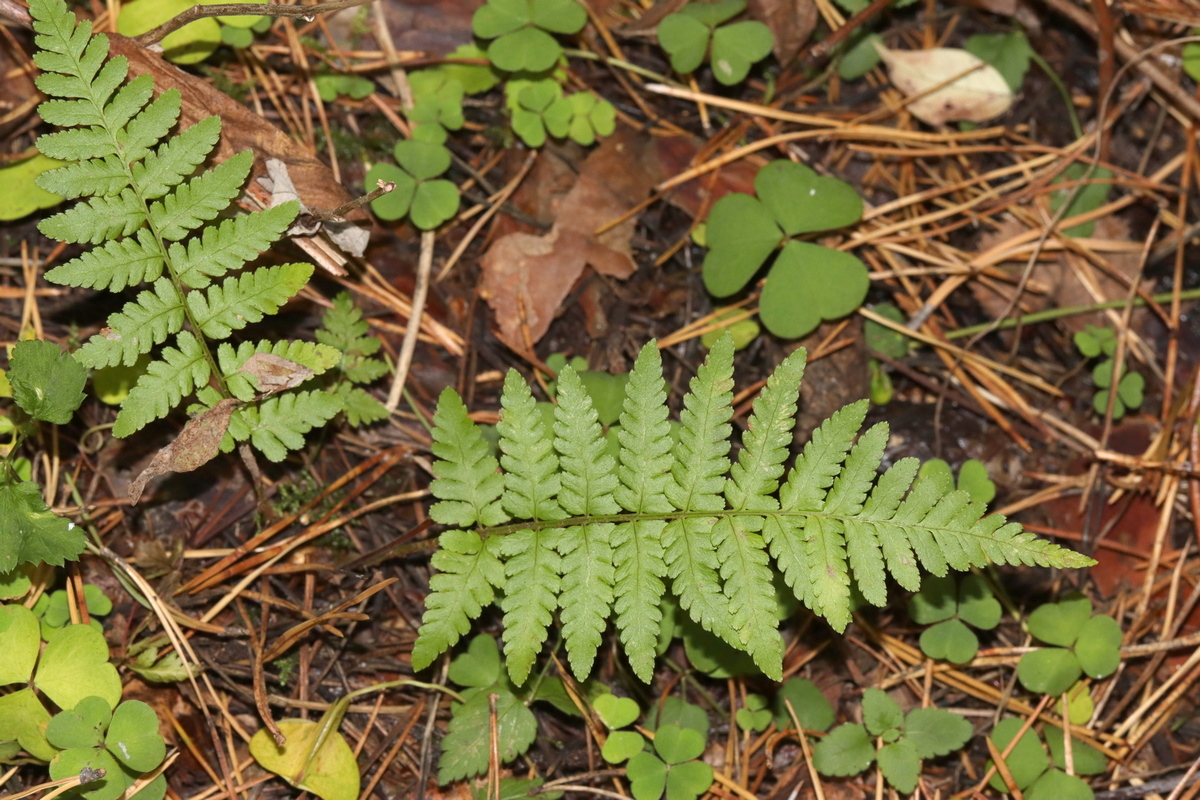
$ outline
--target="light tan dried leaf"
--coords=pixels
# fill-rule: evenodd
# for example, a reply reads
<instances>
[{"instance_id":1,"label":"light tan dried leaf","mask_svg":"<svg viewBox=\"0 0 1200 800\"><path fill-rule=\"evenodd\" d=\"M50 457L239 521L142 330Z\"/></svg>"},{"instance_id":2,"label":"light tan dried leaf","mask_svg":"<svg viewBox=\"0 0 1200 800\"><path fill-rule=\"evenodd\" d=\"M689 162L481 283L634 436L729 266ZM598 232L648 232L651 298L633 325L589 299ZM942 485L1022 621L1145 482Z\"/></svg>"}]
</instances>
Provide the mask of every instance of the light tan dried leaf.
<instances>
[{"instance_id":1,"label":"light tan dried leaf","mask_svg":"<svg viewBox=\"0 0 1200 800\"><path fill-rule=\"evenodd\" d=\"M258 391L264 395L271 394L296 387L316 374L311 369L291 360L269 353L256 353L245 362L239 371L250 375L256 378Z\"/></svg>"},{"instance_id":2,"label":"light tan dried leaf","mask_svg":"<svg viewBox=\"0 0 1200 800\"><path fill-rule=\"evenodd\" d=\"M190 472L202 466L214 458L219 452L219 445L228 428L231 416L239 401L235 399L226 399L219 402L212 408L189 421L174 441L159 450L148 466L131 483L128 490L128 496L131 503L138 503L146 485L151 479L169 472Z\"/></svg>"},{"instance_id":3,"label":"light tan dried leaf","mask_svg":"<svg viewBox=\"0 0 1200 800\"><path fill-rule=\"evenodd\" d=\"M893 85L908 97L922 95L905 106L914 116L930 125L938 126L957 121L986 122L1004 113L1011 107L1014 96L1006 81L996 69L967 51L955 48L936 48L918 51L902 51L890 49L877 43L877 48L888 69ZM931 90L947 81L953 81L937 89Z\"/></svg>"}]
</instances>

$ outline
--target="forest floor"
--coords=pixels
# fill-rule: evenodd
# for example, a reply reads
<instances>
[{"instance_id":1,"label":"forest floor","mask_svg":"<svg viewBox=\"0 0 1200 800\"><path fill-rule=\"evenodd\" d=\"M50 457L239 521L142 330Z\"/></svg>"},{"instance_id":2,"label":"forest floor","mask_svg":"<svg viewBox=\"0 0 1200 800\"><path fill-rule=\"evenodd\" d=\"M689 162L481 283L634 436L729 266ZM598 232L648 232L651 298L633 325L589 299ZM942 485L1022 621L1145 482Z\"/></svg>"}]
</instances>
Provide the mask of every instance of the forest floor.
<instances>
[{"instance_id":1,"label":"forest floor","mask_svg":"<svg viewBox=\"0 0 1200 800\"><path fill-rule=\"evenodd\" d=\"M655 27L683 1L585 0L589 21L579 34L564 36L563 85L611 102L617 129L592 144L552 137L530 148L511 129L502 86L469 96L447 142L462 205L431 234L357 210L349 217L371 236L363 255L347 257L319 237L282 244L270 258L317 262L317 275L282 315L262 324L271 335L309 338L336 294L349 291L400 372L369 387L378 400L399 399L386 421L354 428L338 419L282 464L263 464L271 510L264 513L240 460L224 455L196 471L152 482L136 506L126 499L130 482L185 422L179 413L124 441L109 436L113 408L90 396L73 424L24 446L55 510L87 527L146 582L185 633L194 679L158 683L134 673L130 645L164 630L162 620L132 597L108 561L93 555L41 578L43 592L80 580L97 585L114 604L103 626L126 693L153 706L177 758L167 772L170 797L195 800L292 796L298 791L254 762L247 745L267 717L316 720L347 692L391 681L399 685L354 699L340 725L361 773L360 798L434 798L526 790L501 778L540 778L542 795L630 797L625 769L600 757L605 731L589 704L602 685L650 710L674 696L704 709L710 798L848 798L898 796L875 766L844 777L819 773L810 750L825 731L799 734L786 714L749 722L762 700L776 712L779 684L670 630L651 685L634 678L609 631L588 684L575 683L551 640L534 670L542 687L518 695L537 720L534 744L508 764L488 752L504 734L494 717L479 730L485 768L475 782L437 780L452 702L428 683L459 689L448 656L414 676L410 662L441 528L430 521L430 421L440 392L454 386L477 422L496 423L504 374L514 368L544 389L559 355L585 358L589 371L627 373L645 342L658 340L674 410L709 349L700 341L728 305L753 322L765 271L726 299L710 295L703 279L706 215L722 196L752 191L760 166L787 159L846 182L863 201L862 220L806 238L860 259L871 279L865 303L797 339L743 327L735 364L735 431L744 430L753 398L788 352L809 349L794 450L836 409L870 396L868 421L890 424L885 465L907 456L983 465L996 493L990 508L1099 561L1086 571L1007 567L979 571L1005 611L966 664L928 658L898 586L886 608L863 608L843 635L801 608L783 620L785 677L811 680L842 722L860 722L863 690L882 687L905 710L937 706L965 716L974 735L961 749L923 762L914 797L991 797L988 735L1000 720L1015 717L1043 734L1062 722L1060 700L1029 691L1017 678L1017 662L1035 645L1025 621L1036 607L1080 591L1123 630L1120 667L1077 688L1093 702L1073 732L1104 754L1099 772L1068 766L1101 798L1199 798L1200 732L1200 314L1196 195L1200 96L1178 39L1200 24L1200 6L1180 0L1080 4L1065 0L936 0L848 9L825 0L750 0L748 14L772 30L774 51L731 87L715 81L708 63L681 77L657 43ZM307 207L333 209L362 192L369 165L392 160L392 144L411 135L412 78L470 40L478 0L379 0L312 20L279 18L244 47L220 46L191 72L184 117L221 113L229 149L283 158ZM959 46L987 35L1020 87L1008 112L977 124L929 124L912 115L884 65L851 70L845 45L868 31L897 51ZM68 346L98 331L118 302L39 277L75 252L39 235L40 211L0 227L0 301L9 344L31 332ZM32 34L14 23L3 28L0 128L6 161L28 154L43 125L30 102ZM1097 403L1093 369L1111 356L1144 379L1144 391ZM44 766L20 760L0 780L0 793L16 794L46 781ZM341 74L367 80L363 91L322 101L315 78ZM113 4L92 0L77 11L111 32ZM479 633L500 636L500 612L486 612L462 644ZM149 53L144 68L170 80L173 68ZM1082 353L1080 337L1112 341L1109 351Z\"/></svg>"}]
</instances>

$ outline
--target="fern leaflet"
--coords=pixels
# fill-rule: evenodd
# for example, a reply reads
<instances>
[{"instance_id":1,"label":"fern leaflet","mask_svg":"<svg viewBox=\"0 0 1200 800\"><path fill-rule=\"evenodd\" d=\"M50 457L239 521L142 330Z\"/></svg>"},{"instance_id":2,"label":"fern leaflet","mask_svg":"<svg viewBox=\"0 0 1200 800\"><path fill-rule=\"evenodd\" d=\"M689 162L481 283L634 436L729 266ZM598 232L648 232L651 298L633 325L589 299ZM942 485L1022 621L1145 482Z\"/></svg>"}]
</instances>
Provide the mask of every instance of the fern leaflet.
<instances>
[{"instance_id":1,"label":"fern leaflet","mask_svg":"<svg viewBox=\"0 0 1200 800\"><path fill-rule=\"evenodd\" d=\"M442 534L425 615L414 650L413 667L420 670L457 642L500 590L510 675L517 684L526 680L557 607L572 670L582 680L590 670L605 623L611 614L636 675L651 679L666 575L690 617L750 655L767 676L781 676L782 644L776 621L775 575L779 572L798 599L841 631L850 621L850 582L872 603L883 605L888 572L907 589L919 589L918 564L933 575L994 562L1060 567L1086 567L1092 560L1025 532L937 478L915 483L916 460L906 458L878 476L888 427L881 423L859 436L866 402L846 406L819 427L781 484L805 358L800 350L780 366L756 401L736 464L729 464L733 348L727 335L712 349L685 397L678 444L672 449L661 363L653 342L641 351L627 386L616 461L606 454L592 402L569 367L560 376L553 438L544 428L529 389L513 372L506 378L500 427L502 462L498 465L455 392L445 390L434 418L434 520L454 527Z\"/></svg>"}]
</instances>

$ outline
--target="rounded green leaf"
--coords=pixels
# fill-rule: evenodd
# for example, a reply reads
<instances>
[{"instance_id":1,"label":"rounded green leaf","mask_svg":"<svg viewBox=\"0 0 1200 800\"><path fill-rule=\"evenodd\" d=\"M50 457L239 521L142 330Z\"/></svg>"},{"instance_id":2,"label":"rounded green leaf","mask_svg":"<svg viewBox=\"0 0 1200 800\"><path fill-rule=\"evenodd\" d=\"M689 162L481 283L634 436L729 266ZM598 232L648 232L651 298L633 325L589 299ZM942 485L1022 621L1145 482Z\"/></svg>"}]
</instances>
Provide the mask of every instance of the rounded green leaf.
<instances>
[{"instance_id":1,"label":"rounded green leaf","mask_svg":"<svg viewBox=\"0 0 1200 800\"><path fill-rule=\"evenodd\" d=\"M1095 679L1103 678L1113 673L1119 665L1122 634L1119 624L1112 618L1104 615L1097 615L1089 619L1083 626L1075 646L1075 652L1081 667L1086 674Z\"/></svg>"},{"instance_id":2,"label":"rounded green leaf","mask_svg":"<svg viewBox=\"0 0 1200 800\"><path fill-rule=\"evenodd\" d=\"M861 219L863 207L861 197L848 183L832 177L821 176L807 166L787 160L775 160L759 170L755 179L755 194L789 236L835 229L854 224Z\"/></svg>"},{"instance_id":3,"label":"rounded green leaf","mask_svg":"<svg viewBox=\"0 0 1200 800\"><path fill-rule=\"evenodd\" d=\"M684 74L693 72L702 64L707 51L711 33L710 28L691 15L684 13L677 13L666 16L658 25L657 34L660 44L669 54L672 67L676 72Z\"/></svg>"},{"instance_id":4,"label":"rounded green leaf","mask_svg":"<svg viewBox=\"0 0 1200 800\"><path fill-rule=\"evenodd\" d=\"M575 0L532 0L532 12L531 17L533 24L542 29L551 32L561 34L573 34L579 32L587 22L587 13L581 4Z\"/></svg>"},{"instance_id":5,"label":"rounded green leaf","mask_svg":"<svg viewBox=\"0 0 1200 800\"><path fill-rule=\"evenodd\" d=\"M710 212L707 221L707 241L710 247L703 266L703 275L706 288L713 296L724 297L738 292L747 284L784 237L766 208L758 199L742 193L733 193L717 201Z\"/></svg>"},{"instance_id":6,"label":"rounded green leaf","mask_svg":"<svg viewBox=\"0 0 1200 800\"><path fill-rule=\"evenodd\" d=\"M111 613L113 606L112 602L103 592L98 586L89 583L84 585L84 597L90 615L95 615L104 616Z\"/></svg>"},{"instance_id":7,"label":"rounded green leaf","mask_svg":"<svg viewBox=\"0 0 1200 800\"><path fill-rule=\"evenodd\" d=\"M919 641L921 650L930 658L949 661L958 664L965 664L974 658L979 646L978 638L960 619L950 619L937 624L923 631Z\"/></svg>"},{"instance_id":8,"label":"rounded green leaf","mask_svg":"<svg viewBox=\"0 0 1200 800\"><path fill-rule=\"evenodd\" d=\"M1119 397L1127 408L1137 408L1142 404L1145 384L1145 378L1138 372L1129 372L1122 377L1118 389Z\"/></svg>"},{"instance_id":9,"label":"rounded green leaf","mask_svg":"<svg viewBox=\"0 0 1200 800\"><path fill-rule=\"evenodd\" d=\"M537 28L522 28L492 41L487 48L487 56L497 68L510 72L544 72L554 67L561 55L561 47L551 35Z\"/></svg>"},{"instance_id":10,"label":"rounded green leaf","mask_svg":"<svg viewBox=\"0 0 1200 800\"><path fill-rule=\"evenodd\" d=\"M1029 730L1022 737L1005 761L1018 789L1025 790L1046 771L1051 762L1035 731ZM1005 750L1024 724L1022 718L1007 718L997 724L989 738L1001 753ZM1005 792L1007 787L998 773L991 778L989 785L998 792ZM987 766L991 766L993 762L989 760Z\"/></svg>"},{"instance_id":11,"label":"rounded green leaf","mask_svg":"<svg viewBox=\"0 0 1200 800\"><path fill-rule=\"evenodd\" d=\"M1068 706L1067 713L1062 715L1068 718L1073 725L1086 725L1093 716L1095 709L1095 703L1086 685L1081 681L1074 685L1068 692ZM1060 715L1063 714L1061 699L1058 705Z\"/></svg>"},{"instance_id":12,"label":"rounded green leaf","mask_svg":"<svg viewBox=\"0 0 1200 800\"><path fill-rule=\"evenodd\" d=\"M766 729L771 722L772 716L770 711L765 709L756 711L748 708L742 708L737 710L736 721L739 727L747 731L761 731Z\"/></svg>"},{"instance_id":13,"label":"rounded green leaf","mask_svg":"<svg viewBox=\"0 0 1200 800\"><path fill-rule=\"evenodd\" d=\"M1106 388L1111 387L1114 363L1113 359L1106 359L1095 366L1092 371L1092 375L1093 383L1098 387Z\"/></svg>"},{"instance_id":14,"label":"rounded green leaf","mask_svg":"<svg viewBox=\"0 0 1200 800\"><path fill-rule=\"evenodd\" d=\"M708 27L715 27L741 13L746 7L746 0L715 0L715 2L702 1L689 3L685 8L683 12Z\"/></svg>"},{"instance_id":15,"label":"rounded green leaf","mask_svg":"<svg viewBox=\"0 0 1200 800\"><path fill-rule=\"evenodd\" d=\"M541 115L519 107L511 112L511 123L513 132L517 134L528 147L536 149L540 147L545 143L547 136L546 128Z\"/></svg>"},{"instance_id":16,"label":"rounded green leaf","mask_svg":"<svg viewBox=\"0 0 1200 800\"><path fill-rule=\"evenodd\" d=\"M593 702L593 707L608 728L615 729L626 727L633 723L640 714L640 708L634 700L624 697L618 697L609 693L605 693L596 698Z\"/></svg>"},{"instance_id":17,"label":"rounded green leaf","mask_svg":"<svg viewBox=\"0 0 1200 800\"><path fill-rule=\"evenodd\" d=\"M1085 597L1077 596L1054 603L1043 604L1030 615L1027 621L1029 632L1035 637L1045 643L1062 647L1069 647L1074 644L1085 624L1092 614L1092 603Z\"/></svg>"},{"instance_id":18,"label":"rounded green leaf","mask_svg":"<svg viewBox=\"0 0 1200 800\"><path fill-rule=\"evenodd\" d=\"M166 774L161 774L131 797L127 800L161 800L165 797L167 786Z\"/></svg>"},{"instance_id":19,"label":"rounded green leaf","mask_svg":"<svg viewBox=\"0 0 1200 800\"><path fill-rule=\"evenodd\" d=\"M701 733L690 727L684 727L674 724L665 724L658 727L655 732L654 747L659 756L669 765L677 764L697 758L703 754L705 746L705 738Z\"/></svg>"},{"instance_id":20,"label":"rounded green leaf","mask_svg":"<svg viewBox=\"0 0 1200 800\"><path fill-rule=\"evenodd\" d=\"M109 662L109 650L102 633L90 625L76 624L64 627L48 641L41 655L34 678L35 685L61 708L73 708L84 698L94 695L104 699L111 707L120 702L121 684L116 668Z\"/></svg>"},{"instance_id":21,"label":"rounded green leaf","mask_svg":"<svg viewBox=\"0 0 1200 800\"><path fill-rule=\"evenodd\" d=\"M123 765L138 773L148 772L158 767L165 757L165 742L159 731L157 716L151 707L142 701L130 700L120 704L113 713L105 741L105 746Z\"/></svg>"},{"instance_id":22,"label":"rounded green leaf","mask_svg":"<svg viewBox=\"0 0 1200 800\"><path fill-rule=\"evenodd\" d=\"M832 731L813 748L813 763L821 774L833 777L856 775L869 767L875 757L875 750L872 740L863 726L856 724L843 724Z\"/></svg>"},{"instance_id":23,"label":"rounded green leaf","mask_svg":"<svg viewBox=\"0 0 1200 800\"><path fill-rule=\"evenodd\" d=\"M882 38L876 33L872 33L860 38L847 49L838 65L838 72L842 80L849 81L860 78L880 63L881 59L877 45L881 46L885 44Z\"/></svg>"},{"instance_id":24,"label":"rounded green leaf","mask_svg":"<svg viewBox=\"0 0 1200 800\"><path fill-rule=\"evenodd\" d=\"M104 770L104 777L81 786L80 796L88 800L117 800L124 792L127 787L126 776L113 756L105 750L93 748L77 748L60 752L49 764L49 775L54 781L79 775L85 769L94 771Z\"/></svg>"},{"instance_id":25,"label":"rounded green leaf","mask_svg":"<svg viewBox=\"0 0 1200 800\"><path fill-rule=\"evenodd\" d=\"M65 750L75 748L86 748L104 746L104 733L112 718L112 709L106 701L99 697L91 696L83 699L73 708L62 711L51 720L46 729L46 739L56 747Z\"/></svg>"},{"instance_id":26,"label":"rounded green leaf","mask_svg":"<svg viewBox=\"0 0 1200 800\"><path fill-rule=\"evenodd\" d=\"M774 334L783 338L798 338L809 334L823 320L837 319L853 312L865 299L870 283L867 269L858 258L850 254L804 242L793 241L788 243L778 257L764 285L760 305L760 317L764 325Z\"/></svg>"},{"instance_id":27,"label":"rounded green leaf","mask_svg":"<svg viewBox=\"0 0 1200 800\"><path fill-rule=\"evenodd\" d=\"M862 707L863 718L866 729L874 735L881 735L890 730L899 728L903 725L904 715L898 703L885 692L879 689L871 687L866 689L863 694Z\"/></svg>"},{"instance_id":28,"label":"rounded green leaf","mask_svg":"<svg viewBox=\"0 0 1200 800\"><path fill-rule=\"evenodd\" d=\"M62 196L43 189L35 180L44 173L65 166L66 162L55 160L39 153L31 158L8 164L0 169L0 182L6 189L0 196L0 220L7 221L19 219L35 211L55 206L63 200Z\"/></svg>"},{"instance_id":29,"label":"rounded green leaf","mask_svg":"<svg viewBox=\"0 0 1200 800\"><path fill-rule=\"evenodd\" d=\"M31 755L44 761L50 761L58 751L46 739L45 730L52 718L31 688L24 688L14 692L0 696L0 742L17 741L22 748Z\"/></svg>"},{"instance_id":30,"label":"rounded green leaf","mask_svg":"<svg viewBox=\"0 0 1200 800\"><path fill-rule=\"evenodd\" d=\"M912 341L909 337L868 318L864 323L864 339L868 348L896 359L901 359L908 355ZM902 325L906 322L903 312L892 303L881 303L870 307L876 314Z\"/></svg>"},{"instance_id":31,"label":"rounded green leaf","mask_svg":"<svg viewBox=\"0 0 1200 800\"><path fill-rule=\"evenodd\" d=\"M906 716L904 726L904 738L912 744L918 758L931 758L948 754L962 747L971 737L973 733L972 725L965 717L947 710L936 708L922 708L913 710Z\"/></svg>"},{"instance_id":32,"label":"rounded green leaf","mask_svg":"<svg viewBox=\"0 0 1200 800\"><path fill-rule=\"evenodd\" d=\"M955 615L957 607L957 593L954 577L950 575L942 576L928 575L922 579L921 590L910 599L908 605L908 612L911 619L918 624L928 625L950 619ZM937 463L937 459L924 464L922 469Z\"/></svg>"},{"instance_id":33,"label":"rounded green leaf","mask_svg":"<svg viewBox=\"0 0 1200 800\"><path fill-rule=\"evenodd\" d=\"M911 743L907 739L902 740L883 746L878 752L876 757L883 775L891 785L904 794L910 794L915 790L920 771L920 759Z\"/></svg>"},{"instance_id":34,"label":"rounded green leaf","mask_svg":"<svg viewBox=\"0 0 1200 800\"><path fill-rule=\"evenodd\" d=\"M571 132L574 114L571 102L567 98L558 97L545 111L542 116L542 121L549 133L558 138L566 138Z\"/></svg>"},{"instance_id":35,"label":"rounded green leaf","mask_svg":"<svg viewBox=\"0 0 1200 800\"><path fill-rule=\"evenodd\" d=\"M616 117L615 107L609 101L601 99L588 111L588 120L596 135L603 137L612 135L615 131Z\"/></svg>"},{"instance_id":36,"label":"rounded green leaf","mask_svg":"<svg viewBox=\"0 0 1200 800\"><path fill-rule=\"evenodd\" d=\"M546 111L554 102L562 97L562 90L560 85L552 80L543 80L530 83L519 92L518 99L520 105L529 110L540 113Z\"/></svg>"},{"instance_id":37,"label":"rounded green leaf","mask_svg":"<svg viewBox=\"0 0 1200 800\"><path fill-rule=\"evenodd\" d=\"M263 768L275 773L297 788L310 792L325 800L356 800L360 786L360 776L354 753L340 733L334 731L329 734L315 754L311 752L321 731L321 725L314 721L294 719L278 721L278 727L287 739L282 748L277 746L269 731L260 729L252 738L249 747L251 754Z\"/></svg>"},{"instance_id":38,"label":"rounded green leaf","mask_svg":"<svg viewBox=\"0 0 1200 800\"><path fill-rule=\"evenodd\" d=\"M700 761L689 761L691 762L676 765L669 768L667 778L667 800L693 800L706 792L712 786L714 778L713 768L708 764Z\"/></svg>"},{"instance_id":39,"label":"rounded green leaf","mask_svg":"<svg viewBox=\"0 0 1200 800\"><path fill-rule=\"evenodd\" d=\"M633 731L613 731L607 738L600 753L606 762L614 764L626 761L644 750L645 740L640 733Z\"/></svg>"},{"instance_id":40,"label":"rounded green leaf","mask_svg":"<svg viewBox=\"0 0 1200 800\"><path fill-rule=\"evenodd\" d=\"M659 800L666 788L667 774L667 766L656 756L648 752L641 752L630 758L626 770L626 775L630 782L630 790L636 800Z\"/></svg>"},{"instance_id":41,"label":"rounded green leaf","mask_svg":"<svg viewBox=\"0 0 1200 800\"><path fill-rule=\"evenodd\" d=\"M1093 800L1094 794L1091 788L1081 779L1056 769L1052 769L1045 772L1025 794L1026 800Z\"/></svg>"},{"instance_id":42,"label":"rounded green leaf","mask_svg":"<svg viewBox=\"0 0 1200 800\"><path fill-rule=\"evenodd\" d=\"M6 655L0 662L0 685L27 682L32 674L38 655L41 643L39 622L33 612L23 606L13 604L0 606L0 651Z\"/></svg>"},{"instance_id":43,"label":"rounded green leaf","mask_svg":"<svg viewBox=\"0 0 1200 800\"><path fill-rule=\"evenodd\" d=\"M1059 695L1068 690L1083 673L1077 656L1069 650L1061 648L1044 648L1025 654L1019 662L1017 672L1019 680L1027 690L1044 694Z\"/></svg>"},{"instance_id":44,"label":"rounded green leaf","mask_svg":"<svg viewBox=\"0 0 1200 800\"><path fill-rule=\"evenodd\" d=\"M825 731L833 724L835 716L832 705L816 685L811 680L800 678L791 678L780 687L775 699L776 716L775 720L777 729L784 730L792 727L793 723L786 706L789 702L801 726L806 730Z\"/></svg>"},{"instance_id":45,"label":"rounded green leaf","mask_svg":"<svg viewBox=\"0 0 1200 800\"><path fill-rule=\"evenodd\" d=\"M439 176L449 168L452 159L449 150L442 145L426 141L400 140L394 147L394 155L400 167L418 181L428 180Z\"/></svg>"},{"instance_id":46,"label":"rounded green leaf","mask_svg":"<svg viewBox=\"0 0 1200 800\"><path fill-rule=\"evenodd\" d=\"M193 22L167 35L161 42L164 57L177 64L192 64L202 62L218 48L222 40L220 23L215 18L205 18ZM191 8L195 4L194 0L136 0L123 6L117 24L118 33L131 37L139 35Z\"/></svg>"},{"instance_id":47,"label":"rounded green leaf","mask_svg":"<svg viewBox=\"0 0 1200 800\"><path fill-rule=\"evenodd\" d=\"M989 503L995 498L996 486L989 478L986 465L975 459L969 459L959 467L958 488L967 491L975 502Z\"/></svg>"},{"instance_id":48,"label":"rounded green leaf","mask_svg":"<svg viewBox=\"0 0 1200 800\"><path fill-rule=\"evenodd\" d=\"M725 85L734 85L744 80L753 64L769 55L773 46L773 37L769 28L762 23L754 20L748 20L717 28L713 33L712 44L711 64L714 75L719 82Z\"/></svg>"},{"instance_id":49,"label":"rounded green leaf","mask_svg":"<svg viewBox=\"0 0 1200 800\"><path fill-rule=\"evenodd\" d=\"M1102 751L1076 737L1071 737L1073 768L1075 773L1082 775L1097 775L1107 772L1107 759ZM1046 725L1044 732L1046 742L1054 765L1062 769L1066 770L1066 756L1064 742L1064 732L1058 727Z\"/></svg>"},{"instance_id":50,"label":"rounded green leaf","mask_svg":"<svg viewBox=\"0 0 1200 800\"><path fill-rule=\"evenodd\" d=\"M372 201L371 208L381 220L392 221L403 218L408 212L418 184L409 174L392 164L383 163L374 165L364 177L364 186L368 192L376 189L378 181L395 182L395 190Z\"/></svg>"},{"instance_id":51,"label":"rounded green leaf","mask_svg":"<svg viewBox=\"0 0 1200 800\"><path fill-rule=\"evenodd\" d=\"M958 591L958 615L960 619L981 630L989 630L998 626L1002 613L1002 607L995 598L987 582L979 576L971 574L964 577Z\"/></svg>"},{"instance_id":52,"label":"rounded green leaf","mask_svg":"<svg viewBox=\"0 0 1200 800\"><path fill-rule=\"evenodd\" d=\"M472 28L475 35L483 39L492 39L521 28L531 22L531 10L529 0L491 0L476 11L472 19Z\"/></svg>"},{"instance_id":53,"label":"rounded green leaf","mask_svg":"<svg viewBox=\"0 0 1200 800\"><path fill-rule=\"evenodd\" d=\"M431 230L453 217L457 212L459 204L459 194L457 186L449 181L440 179L422 182L418 185L413 199L410 217L415 226L423 230Z\"/></svg>"},{"instance_id":54,"label":"rounded green leaf","mask_svg":"<svg viewBox=\"0 0 1200 800\"><path fill-rule=\"evenodd\" d=\"M0 600L23 597L33 584L25 570L19 568L0 573ZM23 475L22 480L29 480L28 475ZM2 627L0 627L0 641L3 636ZM0 680L0 686L6 681ZM4 625L0 621L0 626Z\"/></svg>"},{"instance_id":55,"label":"rounded green leaf","mask_svg":"<svg viewBox=\"0 0 1200 800\"><path fill-rule=\"evenodd\" d=\"M500 679L502 672L499 648L494 638L485 634L479 634L470 641L467 651L454 658L450 666L448 674L449 680L460 686L478 688L491 686Z\"/></svg>"}]
</instances>

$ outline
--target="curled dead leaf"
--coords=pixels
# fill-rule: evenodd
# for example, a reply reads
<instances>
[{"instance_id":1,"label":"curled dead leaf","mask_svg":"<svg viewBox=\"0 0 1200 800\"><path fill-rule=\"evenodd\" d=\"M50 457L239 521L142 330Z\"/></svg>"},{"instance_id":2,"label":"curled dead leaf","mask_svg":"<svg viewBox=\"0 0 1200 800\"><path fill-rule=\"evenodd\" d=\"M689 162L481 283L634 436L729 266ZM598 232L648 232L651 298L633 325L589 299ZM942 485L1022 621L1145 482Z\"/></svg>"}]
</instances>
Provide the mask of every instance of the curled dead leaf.
<instances>
[{"instance_id":1,"label":"curled dead leaf","mask_svg":"<svg viewBox=\"0 0 1200 800\"><path fill-rule=\"evenodd\" d=\"M128 490L128 498L133 505L138 503L146 485L151 479L169 472L190 472L204 465L218 454L220 443L228 428L231 416L239 401L235 399L226 399L219 402L212 408L189 421L174 441L159 450L150 463L131 483Z\"/></svg>"},{"instance_id":2,"label":"curled dead leaf","mask_svg":"<svg viewBox=\"0 0 1200 800\"><path fill-rule=\"evenodd\" d=\"M949 122L964 121L982 123L1001 115L1012 106L1014 95L1004 78L995 68L965 50L954 48L936 48L918 51L892 50L876 43L881 58L887 66L893 84L908 97L918 97L907 104L907 108L914 116L930 125L938 126Z\"/></svg>"},{"instance_id":3,"label":"curled dead leaf","mask_svg":"<svg viewBox=\"0 0 1200 800\"><path fill-rule=\"evenodd\" d=\"M258 391L264 395L275 393L296 387L315 375L313 370L294 361L269 353L256 353L248 359L239 370L256 378Z\"/></svg>"}]
</instances>

